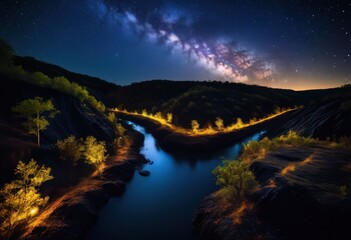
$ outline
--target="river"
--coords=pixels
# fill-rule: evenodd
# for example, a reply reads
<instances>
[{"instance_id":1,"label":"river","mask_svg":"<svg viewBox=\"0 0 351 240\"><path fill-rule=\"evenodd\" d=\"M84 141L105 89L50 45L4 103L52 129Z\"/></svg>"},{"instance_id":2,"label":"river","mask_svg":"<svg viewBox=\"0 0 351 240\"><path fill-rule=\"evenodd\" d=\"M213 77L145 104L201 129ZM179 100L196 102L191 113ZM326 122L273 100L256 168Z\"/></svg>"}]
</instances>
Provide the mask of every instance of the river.
<instances>
[{"instance_id":1,"label":"river","mask_svg":"<svg viewBox=\"0 0 351 240\"><path fill-rule=\"evenodd\" d=\"M88 235L87 240L137 240L135 239L169 240L173 239L182 240L195 239L192 234L192 221L194 213L201 200L218 188L215 184L215 179L211 172L215 167L221 163L221 157L232 158L236 158L243 144L251 140L257 140L261 134L256 134L236 144L229 148L224 149L212 154L193 154L177 152L166 152L159 147L155 138L142 127L131 123L134 128L145 136L144 146L141 151L142 155L155 163L145 165L143 169L151 172L151 176L145 177L141 176L136 172L133 178L127 185L125 193L121 196L110 199L107 205L100 210L98 220Z\"/></svg>"}]
</instances>

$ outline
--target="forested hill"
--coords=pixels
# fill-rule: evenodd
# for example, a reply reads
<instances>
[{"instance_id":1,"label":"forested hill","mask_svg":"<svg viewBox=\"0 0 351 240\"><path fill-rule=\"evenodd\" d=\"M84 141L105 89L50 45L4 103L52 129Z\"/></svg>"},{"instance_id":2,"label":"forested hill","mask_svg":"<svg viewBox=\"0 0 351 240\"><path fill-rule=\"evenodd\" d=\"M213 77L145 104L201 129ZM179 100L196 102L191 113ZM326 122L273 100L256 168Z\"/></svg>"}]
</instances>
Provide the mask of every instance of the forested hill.
<instances>
[{"instance_id":1,"label":"forested hill","mask_svg":"<svg viewBox=\"0 0 351 240\"><path fill-rule=\"evenodd\" d=\"M59 66L40 61L32 57L28 57L14 56L13 61L15 65L21 65L24 70L28 72L41 72L48 76L52 78L55 77L62 76L70 80L88 88L88 89L101 97L106 93L111 92L118 90L121 87L111 82L109 82L96 77L92 77L87 75L76 73L69 71Z\"/></svg>"},{"instance_id":2,"label":"forested hill","mask_svg":"<svg viewBox=\"0 0 351 240\"><path fill-rule=\"evenodd\" d=\"M155 114L160 111L164 116L168 113L172 113L175 124L185 127L189 127L191 120L196 119L203 126L214 122L217 117L221 117L226 125L235 122L237 118L241 118L245 121L255 118L260 118L272 113L278 109L300 105L308 105L317 103L328 97L338 98L347 95L350 91L349 87L320 90L298 91L271 88L253 85L214 81L210 82L198 81L179 81L153 80L136 83L116 89L116 91L108 93L108 105L131 111L137 110L140 113L145 108L147 112Z\"/></svg>"}]
</instances>

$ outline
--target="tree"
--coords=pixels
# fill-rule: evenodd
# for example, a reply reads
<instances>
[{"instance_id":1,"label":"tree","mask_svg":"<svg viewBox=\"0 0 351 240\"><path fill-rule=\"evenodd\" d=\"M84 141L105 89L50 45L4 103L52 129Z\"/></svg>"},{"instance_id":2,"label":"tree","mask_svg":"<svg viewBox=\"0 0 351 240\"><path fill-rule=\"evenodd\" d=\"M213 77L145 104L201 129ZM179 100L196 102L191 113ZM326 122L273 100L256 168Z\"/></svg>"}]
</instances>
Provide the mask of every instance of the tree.
<instances>
[{"instance_id":1,"label":"tree","mask_svg":"<svg viewBox=\"0 0 351 240\"><path fill-rule=\"evenodd\" d=\"M77 164L78 160L82 158L84 149L84 146L81 139L76 139L76 137L72 135L66 138L67 139L57 141L56 145L60 153L60 158L65 161L70 160L72 161L74 167Z\"/></svg>"},{"instance_id":2,"label":"tree","mask_svg":"<svg viewBox=\"0 0 351 240\"><path fill-rule=\"evenodd\" d=\"M107 158L109 156L105 154L106 152L106 146L104 141L100 141L98 142L95 137L91 136L88 136L85 141L85 150L84 154L86 162L91 165L93 165L98 171L100 166Z\"/></svg>"},{"instance_id":3,"label":"tree","mask_svg":"<svg viewBox=\"0 0 351 240\"><path fill-rule=\"evenodd\" d=\"M2 202L0 204L0 215L2 219L0 229L2 234L10 238L14 230L20 223L24 223L30 220L35 215L36 215L40 207L44 205L48 202L49 198L48 196L44 197L38 192L38 188L45 182L52 179L51 172L51 168L47 168L44 166L39 167L39 165L33 159L27 164L21 161L20 161L15 170L15 173L18 177L18 179L4 185L0 192Z\"/></svg>"},{"instance_id":4,"label":"tree","mask_svg":"<svg viewBox=\"0 0 351 240\"><path fill-rule=\"evenodd\" d=\"M162 118L162 113L160 112L156 112L154 116L155 118L162 119L163 117Z\"/></svg>"},{"instance_id":5,"label":"tree","mask_svg":"<svg viewBox=\"0 0 351 240\"><path fill-rule=\"evenodd\" d=\"M82 141L82 139L78 139L74 136L72 135L66 138L66 139L57 141L56 145L60 153L60 159L64 160L65 161L71 161L71 170L69 180L70 185L71 185L73 172L73 168L77 165L78 161L83 157L84 145Z\"/></svg>"},{"instance_id":6,"label":"tree","mask_svg":"<svg viewBox=\"0 0 351 240\"><path fill-rule=\"evenodd\" d=\"M117 120L115 113L111 112L107 115L107 118L110 122L115 123Z\"/></svg>"},{"instance_id":7,"label":"tree","mask_svg":"<svg viewBox=\"0 0 351 240\"><path fill-rule=\"evenodd\" d=\"M222 118L218 117L217 116L215 123L216 126L219 131L223 131L224 127L224 123Z\"/></svg>"},{"instance_id":8,"label":"tree","mask_svg":"<svg viewBox=\"0 0 351 240\"><path fill-rule=\"evenodd\" d=\"M192 120L191 122L191 126L194 133L197 133L199 129L200 126L197 120Z\"/></svg>"},{"instance_id":9,"label":"tree","mask_svg":"<svg viewBox=\"0 0 351 240\"><path fill-rule=\"evenodd\" d=\"M116 128L115 132L118 137L123 137L125 133L127 130L128 129L125 129L121 123L117 123L115 126Z\"/></svg>"},{"instance_id":10,"label":"tree","mask_svg":"<svg viewBox=\"0 0 351 240\"><path fill-rule=\"evenodd\" d=\"M173 114L171 113L167 113L167 117L166 121L169 123L172 123L173 118Z\"/></svg>"},{"instance_id":11,"label":"tree","mask_svg":"<svg viewBox=\"0 0 351 240\"><path fill-rule=\"evenodd\" d=\"M237 121L235 125L237 128L242 128L244 124L241 118L237 118Z\"/></svg>"},{"instance_id":12,"label":"tree","mask_svg":"<svg viewBox=\"0 0 351 240\"><path fill-rule=\"evenodd\" d=\"M42 114L47 113L51 119L59 112L55 108L51 100L44 101L41 97L37 97L25 100L21 102L11 110L15 113L26 120L23 125L27 129L29 133L37 136L37 144L40 148L40 131L45 130L49 124L48 119Z\"/></svg>"},{"instance_id":13,"label":"tree","mask_svg":"<svg viewBox=\"0 0 351 240\"><path fill-rule=\"evenodd\" d=\"M218 166L213 170L213 174L217 177L216 184L221 186L230 190L230 191L238 201L243 193L248 193L255 185L255 179L253 173L249 169L249 165L248 163L236 160L223 160L223 166Z\"/></svg>"}]
</instances>

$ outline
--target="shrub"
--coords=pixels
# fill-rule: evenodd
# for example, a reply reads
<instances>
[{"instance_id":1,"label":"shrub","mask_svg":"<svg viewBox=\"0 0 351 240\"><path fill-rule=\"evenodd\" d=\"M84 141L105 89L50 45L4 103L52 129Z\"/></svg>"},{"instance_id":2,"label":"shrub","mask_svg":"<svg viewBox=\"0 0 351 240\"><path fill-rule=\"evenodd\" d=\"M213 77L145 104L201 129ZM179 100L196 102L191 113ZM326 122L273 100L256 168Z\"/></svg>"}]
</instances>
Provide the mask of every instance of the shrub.
<instances>
[{"instance_id":1,"label":"shrub","mask_svg":"<svg viewBox=\"0 0 351 240\"><path fill-rule=\"evenodd\" d=\"M249 163L243 162L236 160L223 160L223 166L217 166L213 171L213 173L216 177L216 184L225 188L230 192L231 192L233 197L238 200L244 195L248 194L253 188L256 184L255 179L253 173L249 169Z\"/></svg>"},{"instance_id":2,"label":"shrub","mask_svg":"<svg viewBox=\"0 0 351 240\"><path fill-rule=\"evenodd\" d=\"M63 140L59 141L57 141L56 145L60 153L60 158L63 160L68 161L68 160L72 161L73 166L75 166L79 160L83 157L84 146L81 139L76 139L76 137L72 135L67 138Z\"/></svg>"},{"instance_id":3,"label":"shrub","mask_svg":"<svg viewBox=\"0 0 351 240\"><path fill-rule=\"evenodd\" d=\"M38 212L39 208L47 203L50 197L42 197L38 190L39 187L45 182L52 179L51 173L51 169L44 166L39 166L33 159L27 164L21 161L20 161L15 170L18 179L14 180L10 183L6 183L0 191L1 200L0 207L0 216L2 220L0 227L1 235L7 235L8 240L10 238L14 230L19 224L28 222Z\"/></svg>"},{"instance_id":4,"label":"shrub","mask_svg":"<svg viewBox=\"0 0 351 240\"><path fill-rule=\"evenodd\" d=\"M193 132L196 133L200 130L199 129L200 126L197 120L192 120L191 123L191 127Z\"/></svg>"},{"instance_id":5,"label":"shrub","mask_svg":"<svg viewBox=\"0 0 351 240\"><path fill-rule=\"evenodd\" d=\"M217 116L215 123L216 126L219 131L223 131L224 127L224 123L222 118L218 117Z\"/></svg>"},{"instance_id":6,"label":"shrub","mask_svg":"<svg viewBox=\"0 0 351 240\"><path fill-rule=\"evenodd\" d=\"M100 172L99 168L103 162L107 159L108 155L105 154L107 150L106 149L106 145L104 141L97 141L95 137L91 136L88 136L85 141L85 148L84 155L85 159L88 164L92 165Z\"/></svg>"}]
</instances>

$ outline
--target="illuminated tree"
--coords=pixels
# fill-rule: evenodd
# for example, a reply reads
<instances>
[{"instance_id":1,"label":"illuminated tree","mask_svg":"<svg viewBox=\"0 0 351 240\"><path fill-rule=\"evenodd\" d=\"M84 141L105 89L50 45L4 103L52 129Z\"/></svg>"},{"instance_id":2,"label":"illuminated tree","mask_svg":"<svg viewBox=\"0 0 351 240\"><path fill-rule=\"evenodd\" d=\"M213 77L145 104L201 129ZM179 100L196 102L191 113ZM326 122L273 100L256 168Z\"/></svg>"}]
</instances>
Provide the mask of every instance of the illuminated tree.
<instances>
[{"instance_id":1,"label":"illuminated tree","mask_svg":"<svg viewBox=\"0 0 351 240\"><path fill-rule=\"evenodd\" d=\"M237 121L235 125L237 128L240 128L244 126L244 124L241 118L237 118Z\"/></svg>"},{"instance_id":2,"label":"illuminated tree","mask_svg":"<svg viewBox=\"0 0 351 240\"><path fill-rule=\"evenodd\" d=\"M39 165L33 159L27 164L20 161L15 170L18 179L4 185L4 186L0 191L1 198L0 209L1 224L0 229L2 234L10 238L15 228L21 223L27 222L35 215L36 215L40 207L44 205L48 202L49 198L48 196L44 197L38 192L38 188L45 182L52 179L51 173L51 169L44 166L39 167Z\"/></svg>"},{"instance_id":3,"label":"illuminated tree","mask_svg":"<svg viewBox=\"0 0 351 240\"><path fill-rule=\"evenodd\" d=\"M280 113L282 110L279 106L275 105L274 112L276 114Z\"/></svg>"},{"instance_id":4,"label":"illuminated tree","mask_svg":"<svg viewBox=\"0 0 351 240\"><path fill-rule=\"evenodd\" d=\"M164 117L162 117L162 113L160 112L155 112L157 113L153 116L156 118L161 119Z\"/></svg>"},{"instance_id":5,"label":"illuminated tree","mask_svg":"<svg viewBox=\"0 0 351 240\"><path fill-rule=\"evenodd\" d=\"M124 136L124 135L127 130L123 127L121 123L118 123L114 126L116 126L116 131L115 131L117 136L121 137Z\"/></svg>"},{"instance_id":6,"label":"illuminated tree","mask_svg":"<svg viewBox=\"0 0 351 240\"><path fill-rule=\"evenodd\" d=\"M73 169L77 164L79 160L83 157L83 151L85 150L84 145L82 142L82 139L76 139L76 137L72 135L66 138L66 139L57 141L56 145L60 153L60 159L71 162L71 170L69 179L70 185L72 180Z\"/></svg>"},{"instance_id":7,"label":"illuminated tree","mask_svg":"<svg viewBox=\"0 0 351 240\"><path fill-rule=\"evenodd\" d=\"M72 135L66 138L66 139L57 141L56 145L60 153L60 158L65 161L69 161L68 160L72 161L74 167L77 164L78 160L82 158L84 149L84 146L81 139L76 139L76 137Z\"/></svg>"},{"instance_id":8,"label":"illuminated tree","mask_svg":"<svg viewBox=\"0 0 351 240\"><path fill-rule=\"evenodd\" d=\"M107 115L108 120L113 123L115 123L117 119L115 113L111 112Z\"/></svg>"},{"instance_id":9,"label":"illuminated tree","mask_svg":"<svg viewBox=\"0 0 351 240\"><path fill-rule=\"evenodd\" d=\"M200 127L200 126L197 120L192 120L191 123L191 125L193 132L197 133Z\"/></svg>"},{"instance_id":10,"label":"illuminated tree","mask_svg":"<svg viewBox=\"0 0 351 240\"><path fill-rule=\"evenodd\" d=\"M106 151L106 146L104 141L100 141L98 142L95 137L91 136L88 136L85 141L85 149L84 153L85 159L88 164L93 165L98 171L100 166L107 158L109 156L105 154L107 150Z\"/></svg>"},{"instance_id":11,"label":"illuminated tree","mask_svg":"<svg viewBox=\"0 0 351 240\"><path fill-rule=\"evenodd\" d=\"M173 118L173 114L171 113L167 113L167 119L166 119L168 123L172 123Z\"/></svg>"},{"instance_id":12,"label":"illuminated tree","mask_svg":"<svg viewBox=\"0 0 351 240\"><path fill-rule=\"evenodd\" d=\"M224 123L222 118L218 117L217 116L215 123L216 126L219 131L223 131L224 127Z\"/></svg>"},{"instance_id":13,"label":"illuminated tree","mask_svg":"<svg viewBox=\"0 0 351 240\"><path fill-rule=\"evenodd\" d=\"M49 124L48 119L42 114L46 113L49 114L49 118L53 118L58 112L53 105L51 100L44 101L41 97L36 97L32 99L28 99L21 102L11 110L17 114L21 117L25 119L23 126L27 129L29 133L37 136L37 144L40 148L40 131L45 130Z\"/></svg>"},{"instance_id":14,"label":"illuminated tree","mask_svg":"<svg viewBox=\"0 0 351 240\"><path fill-rule=\"evenodd\" d=\"M213 170L213 174L217 177L216 184L228 189L234 196L238 200L243 193L247 193L256 185L255 179L253 173L249 169L249 165L248 163L235 160L223 160L223 166L218 166Z\"/></svg>"}]
</instances>

